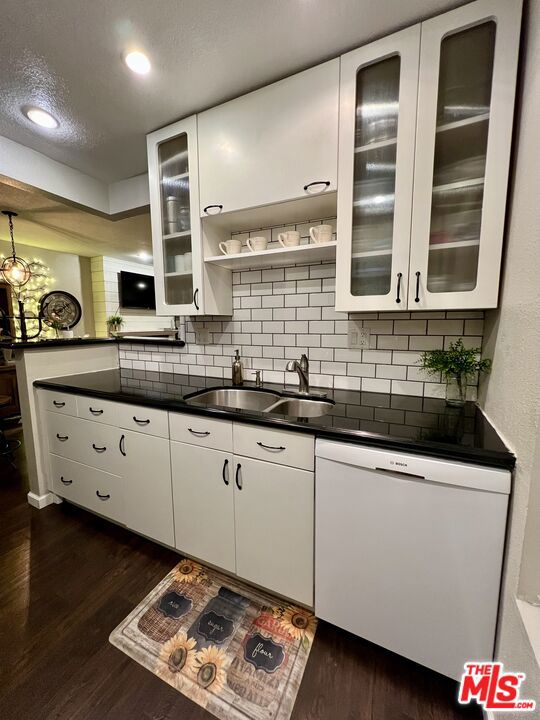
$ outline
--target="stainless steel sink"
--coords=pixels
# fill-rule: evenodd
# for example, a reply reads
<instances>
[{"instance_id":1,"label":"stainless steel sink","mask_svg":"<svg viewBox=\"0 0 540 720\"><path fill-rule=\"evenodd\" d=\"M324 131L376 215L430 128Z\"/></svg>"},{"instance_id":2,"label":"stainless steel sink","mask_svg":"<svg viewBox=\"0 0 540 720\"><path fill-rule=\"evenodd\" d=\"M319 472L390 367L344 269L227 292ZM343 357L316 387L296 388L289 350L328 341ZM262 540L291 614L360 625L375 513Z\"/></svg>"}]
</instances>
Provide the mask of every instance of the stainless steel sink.
<instances>
[{"instance_id":1,"label":"stainless steel sink","mask_svg":"<svg viewBox=\"0 0 540 720\"><path fill-rule=\"evenodd\" d=\"M265 412L282 414L291 417L300 417L305 418L322 416L328 413L334 407L335 403L331 400L327 400L306 398L283 398L269 407Z\"/></svg>"},{"instance_id":2,"label":"stainless steel sink","mask_svg":"<svg viewBox=\"0 0 540 720\"><path fill-rule=\"evenodd\" d=\"M232 409L238 409L260 411L264 411L272 405L280 398L280 394L265 390L258 390L246 388L222 388L200 392L184 398L188 404L192 404L208 406L217 406Z\"/></svg>"}]
</instances>

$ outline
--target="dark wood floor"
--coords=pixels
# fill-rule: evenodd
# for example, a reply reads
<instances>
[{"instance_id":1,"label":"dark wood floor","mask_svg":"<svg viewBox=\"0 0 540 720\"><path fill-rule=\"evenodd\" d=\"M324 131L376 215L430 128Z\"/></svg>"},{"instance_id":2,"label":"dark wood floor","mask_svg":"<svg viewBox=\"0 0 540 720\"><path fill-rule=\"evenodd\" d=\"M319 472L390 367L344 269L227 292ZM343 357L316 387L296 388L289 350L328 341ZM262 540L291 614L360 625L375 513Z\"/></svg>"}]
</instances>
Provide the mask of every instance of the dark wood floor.
<instances>
[{"instance_id":1,"label":"dark wood floor","mask_svg":"<svg viewBox=\"0 0 540 720\"><path fill-rule=\"evenodd\" d=\"M27 506L24 454L22 449L17 453L18 472L11 469L0 457L0 719L5 720L163 720L210 720L210 715L109 644L108 634L177 562L176 554L64 503L38 511ZM478 710L460 708L455 701L456 685L451 681L321 621L291 720L450 720L481 717Z\"/></svg>"}]
</instances>

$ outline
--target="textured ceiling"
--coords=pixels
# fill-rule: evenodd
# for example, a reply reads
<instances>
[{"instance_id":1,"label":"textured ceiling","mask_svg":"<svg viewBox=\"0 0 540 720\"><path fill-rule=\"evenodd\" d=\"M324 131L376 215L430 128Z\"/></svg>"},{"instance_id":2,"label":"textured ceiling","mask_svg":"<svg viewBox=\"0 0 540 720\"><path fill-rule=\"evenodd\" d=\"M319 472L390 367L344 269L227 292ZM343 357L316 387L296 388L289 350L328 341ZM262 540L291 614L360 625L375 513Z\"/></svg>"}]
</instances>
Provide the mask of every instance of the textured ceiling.
<instances>
[{"instance_id":1,"label":"textured ceiling","mask_svg":"<svg viewBox=\"0 0 540 720\"><path fill-rule=\"evenodd\" d=\"M3 0L0 36L0 134L97 178L111 182L146 171L145 134L164 125L305 68L422 19L464 3L458 0L153 0ZM32 103L47 109L61 122L57 131L40 130L22 115L21 107ZM122 54L131 49L144 49L154 65L150 76L134 76L121 61Z\"/></svg>"},{"instance_id":2,"label":"textured ceiling","mask_svg":"<svg viewBox=\"0 0 540 720\"><path fill-rule=\"evenodd\" d=\"M45 249L71 253L90 257L100 255L134 260L139 251L152 252L151 243L150 218L148 212L121 220L112 221L59 202L37 191L20 189L0 183L0 209L12 209L20 214L14 221L14 235L17 246L29 245ZM0 240L10 241L7 219L0 214Z\"/></svg>"}]
</instances>

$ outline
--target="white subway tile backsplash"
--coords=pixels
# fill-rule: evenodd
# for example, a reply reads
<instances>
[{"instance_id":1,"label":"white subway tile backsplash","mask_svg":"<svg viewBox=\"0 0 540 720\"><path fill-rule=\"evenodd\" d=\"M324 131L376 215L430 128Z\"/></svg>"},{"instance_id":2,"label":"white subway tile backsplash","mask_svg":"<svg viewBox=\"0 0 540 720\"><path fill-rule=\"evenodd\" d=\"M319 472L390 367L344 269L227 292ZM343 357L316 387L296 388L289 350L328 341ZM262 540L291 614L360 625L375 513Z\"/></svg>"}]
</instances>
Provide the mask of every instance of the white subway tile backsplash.
<instances>
[{"instance_id":1,"label":"white subway tile backsplash","mask_svg":"<svg viewBox=\"0 0 540 720\"><path fill-rule=\"evenodd\" d=\"M421 369L420 358L424 350L444 348L461 336L466 347L481 347L484 322L483 311L348 313L334 311L335 263L326 262L291 267L233 272L233 317L185 318L186 347L163 350L159 347L123 344L119 349L121 367L132 369L133 373L148 370L164 373L201 375L230 381L233 352L238 346L244 359L246 378L251 379L255 369L263 370L263 382L298 386L297 374L285 370L288 361L306 353L310 362L310 380L312 387L359 390L367 392L403 394L439 398L445 396L445 384L439 374L432 375ZM349 348L349 322L353 322L370 330L369 349ZM196 330L205 328L210 332L210 342L204 346L195 344ZM287 229L283 227L252 231L256 235L265 234L277 243L277 233ZM297 226L305 244L314 221ZM476 398L478 378L472 378L468 398ZM235 237L247 237L249 233L241 233Z\"/></svg>"}]
</instances>

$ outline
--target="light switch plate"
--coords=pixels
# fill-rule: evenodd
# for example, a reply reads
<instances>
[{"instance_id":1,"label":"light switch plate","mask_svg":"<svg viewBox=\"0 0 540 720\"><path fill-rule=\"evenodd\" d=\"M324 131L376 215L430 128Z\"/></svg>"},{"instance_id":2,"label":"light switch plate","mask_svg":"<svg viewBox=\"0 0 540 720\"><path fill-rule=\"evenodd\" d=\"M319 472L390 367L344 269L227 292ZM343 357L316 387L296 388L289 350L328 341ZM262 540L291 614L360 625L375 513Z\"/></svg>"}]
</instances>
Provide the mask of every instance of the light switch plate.
<instances>
[{"instance_id":1,"label":"light switch plate","mask_svg":"<svg viewBox=\"0 0 540 720\"><path fill-rule=\"evenodd\" d=\"M349 321L348 328L348 347L355 349L369 349L370 343L370 329L362 326L360 322L354 321Z\"/></svg>"}]
</instances>

